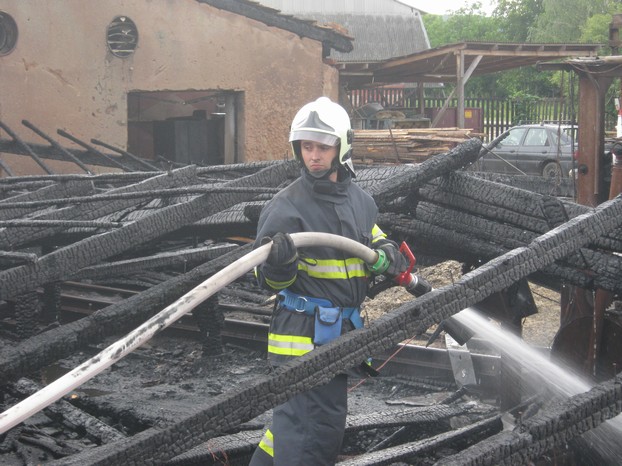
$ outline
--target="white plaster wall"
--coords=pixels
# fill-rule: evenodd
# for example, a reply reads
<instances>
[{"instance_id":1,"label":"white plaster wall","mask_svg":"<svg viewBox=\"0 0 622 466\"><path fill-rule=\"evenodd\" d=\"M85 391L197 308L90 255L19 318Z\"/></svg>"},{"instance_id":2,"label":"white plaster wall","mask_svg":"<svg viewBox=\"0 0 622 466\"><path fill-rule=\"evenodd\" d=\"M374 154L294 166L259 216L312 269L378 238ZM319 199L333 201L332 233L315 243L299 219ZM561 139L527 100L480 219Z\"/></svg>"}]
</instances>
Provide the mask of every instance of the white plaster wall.
<instances>
[{"instance_id":1,"label":"white plaster wall","mask_svg":"<svg viewBox=\"0 0 622 466\"><path fill-rule=\"evenodd\" d=\"M56 135L59 128L83 140L99 139L123 149L127 143L127 92L134 91L178 90L230 90L243 92L239 147L240 161L263 160L281 158L288 152L287 133L292 118L299 107L321 95L338 98L338 72L321 61L321 43L191 0L0 0L0 9L13 17L19 28L18 41L13 53L0 57L0 119L27 141L43 143L41 139L21 124L22 118L28 120L66 145L72 144ZM127 15L137 24L139 35L138 47L133 55L125 59L114 57L106 47L106 29L111 20L117 15Z\"/></svg>"}]
</instances>

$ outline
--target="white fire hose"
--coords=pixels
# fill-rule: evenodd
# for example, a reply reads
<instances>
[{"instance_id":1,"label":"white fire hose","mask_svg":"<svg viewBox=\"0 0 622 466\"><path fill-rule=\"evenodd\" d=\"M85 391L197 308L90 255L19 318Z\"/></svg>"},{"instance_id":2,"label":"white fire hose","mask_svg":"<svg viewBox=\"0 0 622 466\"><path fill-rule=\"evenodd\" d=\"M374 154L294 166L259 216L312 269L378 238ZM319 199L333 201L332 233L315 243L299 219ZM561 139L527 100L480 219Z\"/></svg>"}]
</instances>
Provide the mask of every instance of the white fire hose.
<instances>
[{"instance_id":1,"label":"white fire hose","mask_svg":"<svg viewBox=\"0 0 622 466\"><path fill-rule=\"evenodd\" d=\"M0 414L0 435L64 396L113 364L146 342L156 334L170 325L224 287L265 261L269 253L272 241L259 247L232 263L197 286L131 332L76 368L19 403ZM321 246L337 248L361 259L369 264L374 264L378 259L378 253L371 249L355 241L336 235L324 233L295 233L290 235L297 247Z\"/></svg>"}]
</instances>

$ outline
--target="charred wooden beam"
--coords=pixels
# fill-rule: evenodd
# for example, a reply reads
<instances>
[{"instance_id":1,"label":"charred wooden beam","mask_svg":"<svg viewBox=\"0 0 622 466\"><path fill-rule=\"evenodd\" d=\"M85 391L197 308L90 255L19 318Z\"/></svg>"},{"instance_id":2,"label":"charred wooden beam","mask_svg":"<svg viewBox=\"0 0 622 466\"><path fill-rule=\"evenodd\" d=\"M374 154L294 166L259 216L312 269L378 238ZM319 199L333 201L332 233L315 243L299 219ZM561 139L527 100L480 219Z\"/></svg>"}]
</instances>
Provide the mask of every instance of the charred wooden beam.
<instances>
[{"instance_id":1,"label":"charred wooden beam","mask_svg":"<svg viewBox=\"0 0 622 466\"><path fill-rule=\"evenodd\" d=\"M470 264L478 264L489 260L515 248L527 245L538 236L535 232L470 214L466 211L457 211L426 203L418 203L415 218L388 213L379 215L379 224L385 231L389 231L408 241L420 253L434 252L445 257ZM622 256L585 247L538 272L549 275L551 280L573 284L591 289L601 288L621 294L622 288L619 278L622 274Z\"/></svg>"},{"instance_id":2,"label":"charred wooden beam","mask_svg":"<svg viewBox=\"0 0 622 466\"><path fill-rule=\"evenodd\" d=\"M29 262L35 262L38 258L37 254L33 253L20 252L0 251L0 263Z\"/></svg>"},{"instance_id":3,"label":"charred wooden beam","mask_svg":"<svg viewBox=\"0 0 622 466\"><path fill-rule=\"evenodd\" d=\"M123 199L116 202L110 202L105 199L101 201L98 195L94 195L88 198L89 202L81 205L76 199L69 198L68 202L75 202L75 205L51 212L46 212L33 218L37 220L87 220L94 219L135 206L140 203L141 199ZM161 189L188 184L196 179L196 173L193 167L187 167L168 174L157 176L129 186L110 190L107 194L129 194L137 191ZM0 229L0 247L7 249L23 245L38 239L55 234L65 227L40 228L26 227L10 231ZM5 205L0 203L0 213Z\"/></svg>"},{"instance_id":4,"label":"charred wooden beam","mask_svg":"<svg viewBox=\"0 0 622 466\"><path fill-rule=\"evenodd\" d=\"M569 442L620 413L622 405L622 380L619 376L600 384L585 393L576 395L549 407L523 423L512 431L504 431L464 450L457 454L444 458L439 464L446 466L473 466L483 464L490 458L495 458L496 464L528 464L538 459L544 454L557 448L566 449Z\"/></svg>"},{"instance_id":5,"label":"charred wooden beam","mask_svg":"<svg viewBox=\"0 0 622 466\"><path fill-rule=\"evenodd\" d=\"M23 216L36 211L36 207L19 206L14 204L35 201L60 197L81 196L94 193L92 182L79 180L72 180L65 182L59 183L43 187L33 192L16 195L0 201L0 219L5 220Z\"/></svg>"},{"instance_id":6,"label":"charred wooden beam","mask_svg":"<svg viewBox=\"0 0 622 466\"><path fill-rule=\"evenodd\" d=\"M142 271L164 268L168 269L176 267L188 270L193 268L197 265L214 259L224 254L232 251L239 247L232 245L221 245L219 246L211 246L180 250L157 254L150 256L137 258L100 264L83 268L70 277L72 280L97 279L115 276L132 275Z\"/></svg>"},{"instance_id":7,"label":"charred wooden beam","mask_svg":"<svg viewBox=\"0 0 622 466\"><path fill-rule=\"evenodd\" d=\"M21 338L27 338L35 334L37 330L35 324L39 309L39 300L37 292L28 292L17 296L14 300L14 306L16 325L16 333Z\"/></svg>"},{"instance_id":8,"label":"charred wooden beam","mask_svg":"<svg viewBox=\"0 0 622 466\"><path fill-rule=\"evenodd\" d=\"M267 201L252 201L238 204L228 209L222 211L200 220L184 229L188 234L201 234L213 238L232 236L232 232L235 232L235 236L249 236L254 237L256 231L259 212ZM272 197L272 193L260 197ZM250 211L251 217L247 216ZM253 216L256 212L257 216Z\"/></svg>"},{"instance_id":9,"label":"charred wooden beam","mask_svg":"<svg viewBox=\"0 0 622 466\"><path fill-rule=\"evenodd\" d=\"M6 196L15 195L19 195L31 192L31 191L45 187L52 186L54 183L50 181L30 181L22 182L21 179L17 178L18 181L12 185L0 184L0 193ZM10 179L9 177L4 179Z\"/></svg>"},{"instance_id":10,"label":"charred wooden beam","mask_svg":"<svg viewBox=\"0 0 622 466\"><path fill-rule=\"evenodd\" d=\"M47 407L43 412L49 417L64 424L68 425L72 428L84 431L89 439L99 445L116 441L127 437L126 435L114 428L104 423L97 418L74 406L68 401L62 399L57 402ZM26 378L22 378L7 388L12 395L22 398L29 396L41 389L40 385Z\"/></svg>"},{"instance_id":11,"label":"charred wooden beam","mask_svg":"<svg viewBox=\"0 0 622 466\"><path fill-rule=\"evenodd\" d=\"M197 324L201 336L203 351L206 354L215 355L222 354L223 350L222 330L224 329L225 317L224 319L223 308L219 306L218 295L214 295L209 298L194 308L191 312Z\"/></svg>"},{"instance_id":12,"label":"charred wooden beam","mask_svg":"<svg viewBox=\"0 0 622 466\"><path fill-rule=\"evenodd\" d=\"M254 194L237 193L204 194L191 200L160 209L120 228L103 234L95 235L41 257L36 263L24 265L0 272L0 298L9 299L51 281L64 280L81 268L92 265L106 258L111 257L171 232L211 214L252 198ZM267 168L255 174L224 184L228 187L276 186L285 178L289 177L296 164L285 163Z\"/></svg>"},{"instance_id":13,"label":"charred wooden beam","mask_svg":"<svg viewBox=\"0 0 622 466\"><path fill-rule=\"evenodd\" d=\"M160 169L146 160L136 156L128 152L114 147L99 140L95 139L91 139L91 143L98 145L118 153L123 156L128 158L142 167L147 170L154 170L156 171Z\"/></svg>"},{"instance_id":14,"label":"charred wooden beam","mask_svg":"<svg viewBox=\"0 0 622 466\"><path fill-rule=\"evenodd\" d=\"M116 167L116 165L108 161L108 159L97 156L88 150L64 149L71 152L85 164L90 165L108 167ZM52 147L48 145L29 143L29 147L42 158L52 160L66 160L66 156L60 151L56 147ZM18 155L29 155L28 151L15 141L4 139L0 139L0 152L3 152Z\"/></svg>"},{"instance_id":15,"label":"charred wooden beam","mask_svg":"<svg viewBox=\"0 0 622 466\"><path fill-rule=\"evenodd\" d=\"M350 432L354 432L381 427L398 427L406 425L414 425L423 426L436 423L454 416L463 415L472 409L468 404L462 404L446 405L440 404L430 406L409 408L398 410L378 412L374 412L348 417L346 423L346 429Z\"/></svg>"},{"instance_id":16,"label":"charred wooden beam","mask_svg":"<svg viewBox=\"0 0 622 466\"><path fill-rule=\"evenodd\" d=\"M27 427L22 430L19 437L19 443L16 444L16 451L27 463L31 463L35 461L33 452L21 444L34 445L37 449L45 450L45 456L51 455L54 458L62 458L74 454L77 450L66 443L54 437L41 429ZM38 453L40 458L41 453Z\"/></svg>"},{"instance_id":17,"label":"charred wooden beam","mask_svg":"<svg viewBox=\"0 0 622 466\"><path fill-rule=\"evenodd\" d=\"M62 198L31 201L15 202L0 204L0 211L12 208L36 208L54 206L64 206L70 204L87 204L104 201L125 200L130 200L130 199L142 201L154 199L164 199L197 194L214 193L231 193L274 194L278 192L279 188L251 187L227 187L211 185L197 185L188 187L157 189L159 190L117 192L113 193L108 192L91 196Z\"/></svg>"},{"instance_id":18,"label":"charred wooden beam","mask_svg":"<svg viewBox=\"0 0 622 466\"><path fill-rule=\"evenodd\" d=\"M403 305L373 322L370 327L355 330L328 344L317 348L275 371L271 377L261 377L256 383L222 395L201 411L163 430L149 429L126 441L97 448L69 459L68 465L98 464L103 465L142 463L153 464L163 462L240 423L251 419L309 388L326 382L336 375L366 359L367 355L386 351L399 342L426 331L432 324L437 324L463 309L478 303L491 294L505 289L517 281L569 254L622 223L622 195L601 205L592 212L578 217L536 239L527 246L509 252L466 274L453 285L442 287Z\"/></svg>"},{"instance_id":19,"label":"charred wooden beam","mask_svg":"<svg viewBox=\"0 0 622 466\"><path fill-rule=\"evenodd\" d=\"M281 161L268 160L270 161L259 161L244 163L220 165L216 165L204 167L197 167L197 172L202 176L217 174L225 175L237 178L253 174L268 167L281 164L283 162Z\"/></svg>"},{"instance_id":20,"label":"charred wooden beam","mask_svg":"<svg viewBox=\"0 0 622 466\"><path fill-rule=\"evenodd\" d=\"M370 192L376 201L380 210L386 210L397 198L406 197L425 183L450 171L463 168L471 164L478 158L481 146L481 140L472 138L444 154L440 154L431 158L402 174L391 179L385 179L376 187L371 187Z\"/></svg>"},{"instance_id":21,"label":"charred wooden beam","mask_svg":"<svg viewBox=\"0 0 622 466\"><path fill-rule=\"evenodd\" d=\"M42 322L54 325L59 321L59 316L61 309L61 285L59 282L47 283L43 288L43 292L41 298L42 309L40 318Z\"/></svg>"},{"instance_id":22,"label":"charred wooden beam","mask_svg":"<svg viewBox=\"0 0 622 466\"><path fill-rule=\"evenodd\" d=\"M443 406L438 405L432 406L373 413L369 415L349 416L346 421L345 436L345 443L349 437L354 437L358 432L381 427L410 426L414 428L425 427L467 412L471 409L467 405ZM253 431L243 431L230 435L214 438L205 443L166 462L166 466L182 466L218 464L227 461L241 464L243 459L251 456L264 432L255 430Z\"/></svg>"},{"instance_id":23,"label":"charred wooden beam","mask_svg":"<svg viewBox=\"0 0 622 466\"><path fill-rule=\"evenodd\" d=\"M15 174L9 166L0 158L0 169L5 172L8 177L12 177L16 175Z\"/></svg>"},{"instance_id":24,"label":"charred wooden beam","mask_svg":"<svg viewBox=\"0 0 622 466\"><path fill-rule=\"evenodd\" d=\"M452 431L439 434L423 440L407 443L364 455L360 455L350 460L343 461L337 464L344 466L359 466L386 465L401 461L413 460L422 455L427 455L436 450L449 447L460 449L475 442L479 442L499 432L504 428L500 415L498 415Z\"/></svg>"},{"instance_id":25,"label":"charred wooden beam","mask_svg":"<svg viewBox=\"0 0 622 466\"><path fill-rule=\"evenodd\" d=\"M22 120L22 124L50 143L50 145L56 148L61 154L65 156L67 160L74 162L79 167L89 175L93 174L89 168L78 158L73 154L64 148L57 142L35 126L27 120Z\"/></svg>"},{"instance_id":26,"label":"charred wooden beam","mask_svg":"<svg viewBox=\"0 0 622 466\"><path fill-rule=\"evenodd\" d=\"M486 218L501 222L517 225L530 231L543 232L549 229L546 221L538 208L540 197L529 192L515 188L481 180L462 173L456 173L433 181L420 189L418 195L422 200L459 211L465 211Z\"/></svg>"},{"instance_id":27,"label":"charred wooden beam","mask_svg":"<svg viewBox=\"0 0 622 466\"><path fill-rule=\"evenodd\" d=\"M63 130L59 129L56 131L59 135L68 139L84 148L88 151L104 159L105 159L113 165L125 171L133 171L131 167L129 167L121 162L119 157L109 155L99 151L90 145L76 137Z\"/></svg>"},{"instance_id":28,"label":"charred wooden beam","mask_svg":"<svg viewBox=\"0 0 622 466\"><path fill-rule=\"evenodd\" d=\"M190 271L119 302L108 306L87 317L34 336L11 348L5 348L0 355L0 378L6 381L18 378L62 358L70 355L77 350L111 335L129 331L136 327L208 277L250 251L250 244L236 249Z\"/></svg>"},{"instance_id":29,"label":"charred wooden beam","mask_svg":"<svg viewBox=\"0 0 622 466\"><path fill-rule=\"evenodd\" d=\"M569 199L574 199L576 195L575 180L570 178L549 179L541 176L529 175L512 175L488 172L471 172L469 169L469 173L478 178L493 182L544 195L568 198Z\"/></svg>"},{"instance_id":30,"label":"charred wooden beam","mask_svg":"<svg viewBox=\"0 0 622 466\"><path fill-rule=\"evenodd\" d=\"M48 174L53 174L54 172L39 156L38 154L33 151L31 147L27 144L15 133L5 124L0 120L0 126L25 152L27 154Z\"/></svg>"},{"instance_id":31,"label":"charred wooden beam","mask_svg":"<svg viewBox=\"0 0 622 466\"><path fill-rule=\"evenodd\" d=\"M56 183L80 180L87 181L97 184L111 184L119 183L124 184L137 182L159 175L166 173L162 171L157 172L129 172L105 173L96 175L76 174L40 175L27 175L11 178L0 178L0 185L5 186L18 186L24 183L30 182L45 183Z\"/></svg>"},{"instance_id":32,"label":"charred wooden beam","mask_svg":"<svg viewBox=\"0 0 622 466\"><path fill-rule=\"evenodd\" d=\"M466 173L456 172L432 181L418 192L422 199L459 210L463 210L502 222L510 223L522 228L541 234L549 230L549 224L541 209L541 205L545 196L528 191L480 179ZM622 246L622 229L617 228L596 239L594 245L610 250L619 250ZM592 208L567 201L561 200L569 218L587 213Z\"/></svg>"},{"instance_id":33,"label":"charred wooden beam","mask_svg":"<svg viewBox=\"0 0 622 466\"><path fill-rule=\"evenodd\" d=\"M15 219L13 220L0 220L0 228L13 228L36 227L61 227L62 229L75 228L82 228L105 229L118 228L123 226L123 222L116 222L93 220L58 220L36 219L32 220L24 219Z\"/></svg>"}]
</instances>

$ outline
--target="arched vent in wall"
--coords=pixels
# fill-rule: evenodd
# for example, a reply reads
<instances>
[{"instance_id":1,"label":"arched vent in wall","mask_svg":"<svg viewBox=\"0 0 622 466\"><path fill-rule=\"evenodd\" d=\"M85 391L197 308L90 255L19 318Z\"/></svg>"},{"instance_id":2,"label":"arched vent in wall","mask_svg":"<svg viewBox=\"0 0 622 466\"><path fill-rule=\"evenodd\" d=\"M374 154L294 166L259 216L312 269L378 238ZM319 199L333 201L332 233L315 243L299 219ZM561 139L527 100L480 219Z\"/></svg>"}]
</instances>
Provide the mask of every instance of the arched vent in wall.
<instances>
[{"instance_id":1,"label":"arched vent in wall","mask_svg":"<svg viewBox=\"0 0 622 466\"><path fill-rule=\"evenodd\" d=\"M110 51L115 57L125 58L133 53L138 43L138 32L135 23L129 18L125 16L118 16L110 23L107 29L107 44Z\"/></svg>"},{"instance_id":2,"label":"arched vent in wall","mask_svg":"<svg viewBox=\"0 0 622 466\"><path fill-rule=\"evenodd\" d=\"M17 25L12 17L4 12L0 11L0 56L9 54L14 48L17 41L18 33Z\"/></svg>"}]
</instances>

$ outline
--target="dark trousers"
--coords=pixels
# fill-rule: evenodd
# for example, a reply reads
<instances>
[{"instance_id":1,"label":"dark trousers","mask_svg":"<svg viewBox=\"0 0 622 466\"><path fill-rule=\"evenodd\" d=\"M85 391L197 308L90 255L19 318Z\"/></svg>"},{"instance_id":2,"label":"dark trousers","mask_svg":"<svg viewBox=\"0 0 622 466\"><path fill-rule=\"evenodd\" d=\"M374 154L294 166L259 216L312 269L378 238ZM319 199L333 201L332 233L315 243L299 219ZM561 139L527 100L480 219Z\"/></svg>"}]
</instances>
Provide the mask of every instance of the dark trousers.
<instances>
[{"instance_id":1,"label":"dark trousers","mask_svg":"<svg viewBox=\"0 0 622 466\"><path fill-rule=\"evenodd\" d=\"M319 386L300 394L274 409L272 426L269 428L273 435L274 447L274 458L260 448L257 448L250 462L250 466L331 466L335 464L343 440L347 411L347 376L341 373L325 385Z\"/></svg>"}]
</instances>

